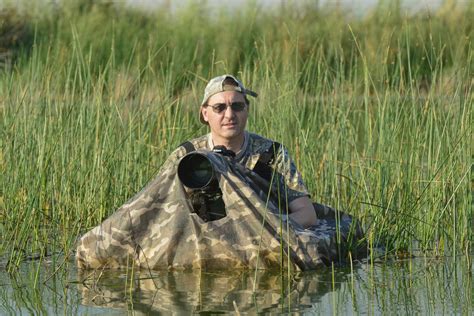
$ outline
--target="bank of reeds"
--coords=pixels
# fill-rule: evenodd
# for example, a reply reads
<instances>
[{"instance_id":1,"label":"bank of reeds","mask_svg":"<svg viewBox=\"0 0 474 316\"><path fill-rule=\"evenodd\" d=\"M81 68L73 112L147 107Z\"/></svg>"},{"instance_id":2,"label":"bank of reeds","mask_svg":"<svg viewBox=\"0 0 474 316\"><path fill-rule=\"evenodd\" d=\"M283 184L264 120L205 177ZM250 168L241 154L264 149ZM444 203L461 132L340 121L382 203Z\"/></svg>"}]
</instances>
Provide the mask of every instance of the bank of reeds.
<instances>
[{"instance_id":1,"label":"bank of reeds","mask_svg":"<svg viewBox=\"0 0 474 316\"><path fill-rule=\"evenodd\" d=\"M420 250L431 255L452 255L471 252L473 218L472 203L472 118L473 50L472 43L474 10L472 1L461 8L448 1L435 12L406 15L399 6L380 4L364 17L354 17L340 9L310 6L277 6L269 12L250 5L235 11L210 11L203 1L172 12L166 7L147 13L97 1L63 1L61 5L8 11L11 16L0 23L0 49L14 56L10 67L0 70L1 178L0 213L0 254L14 266L24 259L46 256L56 252L70 253L78 236L99 223L141 188L153 177L168 154L183 141L207 132L197 121L198 104L207 79L221 73L234 73L260 94L251 106L250 130L280 141L289 147L315 200L345 210L359 218L367 228L371 245L384 244L388 253ZM4 35L22 29L21 42Z\"/></svg>"}]
</instances>

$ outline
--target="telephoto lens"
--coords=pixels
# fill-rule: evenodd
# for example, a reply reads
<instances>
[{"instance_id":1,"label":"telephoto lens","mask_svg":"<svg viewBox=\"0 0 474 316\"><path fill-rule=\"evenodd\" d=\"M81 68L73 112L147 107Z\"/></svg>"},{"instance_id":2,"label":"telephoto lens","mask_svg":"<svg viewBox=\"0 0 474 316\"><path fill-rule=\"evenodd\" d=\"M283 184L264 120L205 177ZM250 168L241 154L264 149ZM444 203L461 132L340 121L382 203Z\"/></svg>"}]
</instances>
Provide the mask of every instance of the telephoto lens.
<instances>
[{"instance_id":1,"label":"telephoto lens","mask_svg":"<svg viewBox=\"0 0 474 316\"><path fill-rule=\"evenodd\" d=\"M192 205L193 210L192 213L196 213L204 222L212 221L220 219L226 216L225 205L222 198L222 192L219 186L216 172L212 160L218 153L212 152L191 152L182 158L178 165L177 171L179 179L184 186L191 190L188 194L188 198Z\"/></svg>"},{"instance_id":2,"label":"telephoto lens","mask_svg":"<svg viewBox=\"0 0 474 316\"><path fill-rule=\"evenodd\" d=\"M203 154L195 152L197 153L191 153L182 158L178 166L178 176L182 183L187 187L191 189L204 189L210 185L214 179L214 172L212 164L207 157Z\"/></svg>"}]
</instances>

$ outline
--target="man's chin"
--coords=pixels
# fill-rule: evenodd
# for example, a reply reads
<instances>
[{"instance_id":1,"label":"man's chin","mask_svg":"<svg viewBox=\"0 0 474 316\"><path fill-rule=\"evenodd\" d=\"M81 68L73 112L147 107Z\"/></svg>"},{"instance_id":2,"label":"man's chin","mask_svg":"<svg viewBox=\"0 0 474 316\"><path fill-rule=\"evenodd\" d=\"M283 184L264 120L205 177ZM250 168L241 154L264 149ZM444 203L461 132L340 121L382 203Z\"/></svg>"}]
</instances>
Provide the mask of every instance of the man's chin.
<instances>
[{"instance_id":1,"label":"man's chin","mask_svg":"<svg viewBox=\"0 0 474 316\"><path fill-rule=\"evenodd\" d=\"M226 129L226 130L222 132L222 136L228 139L232 139L233 138L238 137L244 133L241 130L237 129Z\"/></svg>"}]
</instances>

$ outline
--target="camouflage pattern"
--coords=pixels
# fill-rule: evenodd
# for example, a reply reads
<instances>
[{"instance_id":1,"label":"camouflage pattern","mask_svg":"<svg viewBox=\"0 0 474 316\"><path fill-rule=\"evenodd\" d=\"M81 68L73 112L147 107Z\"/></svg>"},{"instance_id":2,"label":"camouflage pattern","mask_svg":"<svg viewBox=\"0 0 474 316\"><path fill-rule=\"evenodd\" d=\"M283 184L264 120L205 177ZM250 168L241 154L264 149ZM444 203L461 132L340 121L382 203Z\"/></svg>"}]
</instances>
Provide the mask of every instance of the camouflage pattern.
<instances>
[{"instance_id":1,"label":"camouflage pattern","mask_svg":"<svg viewBox=\"0 0 474 316\"><path fill-rule=\"evenodd\" d=\"M276 159L272 167L276 171L278 176L272 183L274 192L285 192L285 196L290 202L299 197L310 195L296 166L285 147L281 146L279 151L275 155ZM244 143L241 150L236 154L235 161L243 165L248 169L253 170L261 155L271 148L274 142L257 134L246 131ZM208 134L190 141L196 149L210 150L214 147L211 138L211 134ZM175 161L180 159L184 152L182 148L178 148L171 156L171 160Z\"/></svg>"},{"instance_id":2,"label":"camouflage pattern","mask_svg":"<svg viewBox=\"0 0 474 316\"><path fill-rule=\"evenodd\" d=\"M235 161L199 148L211 160L217 175L227 215L222 219L205 222L195 213L188 199L188 194L179 179L176 172L179 161L185 154L184 148L178 148L167 160L156 178L139 193L98 226L80 238L76 254L77 263L80 268L119 268L131 265L147 269L202 269L206 270L242 268L247 269L260 269L289 268L299 271L315 269L331 262L343 260L351 247L355 258L359 252L355 242L362 238L362 231L350 216L319 204L315 204L319 224L308 229L304 229L285 214L270 184L249 169L255 157L246 154L246 150L238 154ZM302 185L301 177L287 157L286 150L282 149L281 156L276 163L282 166L276 169L288 177L280 177L289 188L282 192L293 190L299 194L307 194ZM248 146L262 147L258 142L263 141L256 137L248 137ZM193 142L199 145L204 139L198 139Z\"/></svg>"}]
</instances>

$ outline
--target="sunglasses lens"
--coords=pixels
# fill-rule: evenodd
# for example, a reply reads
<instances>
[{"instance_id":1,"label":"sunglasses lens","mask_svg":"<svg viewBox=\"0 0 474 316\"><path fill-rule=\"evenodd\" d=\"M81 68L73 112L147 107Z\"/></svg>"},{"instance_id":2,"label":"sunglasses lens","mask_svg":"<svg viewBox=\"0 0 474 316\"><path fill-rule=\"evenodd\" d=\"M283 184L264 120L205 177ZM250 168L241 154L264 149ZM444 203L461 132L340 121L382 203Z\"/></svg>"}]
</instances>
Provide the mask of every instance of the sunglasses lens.
<instances>
[{"instance_id":1,"label":"sunglasses lens","mask_svg":"<svg viewBox=\"0 0 474 316\"><path fill-rule=\"evenodd\" d=\"M233 102L235 103L231 103L230 108L231 106L232 111L237 112L238 112L242 111L245 107L245 103L243 102ZM219 104L216 104L211 106L214 112L217 113L221 113L227 109L227 105L223 103Z\"/></svg>"},{"instance_id":2,"label":"sunglasses lens","mask_svg":"<svg viewBox=\"0 0 474 316\"><path fill-rule=\"evenodd\" d=\"M245 105L245 103L241 102L235 102L231 104L231 107L233 111L238 112L242 111L244 109Z\"/></svg>"},{"instance_id":3,"label":"sunglasses lens","mask_svg":"<svg viewBox=\"0 0 474 316\"><path fill-rule=\"evenodd\" d=\"M216 104L218 105L214 105L213 108L214 112L219 113L220 113L226 110L227 106L226 104Z\"/></svg>"}]
</instances>

